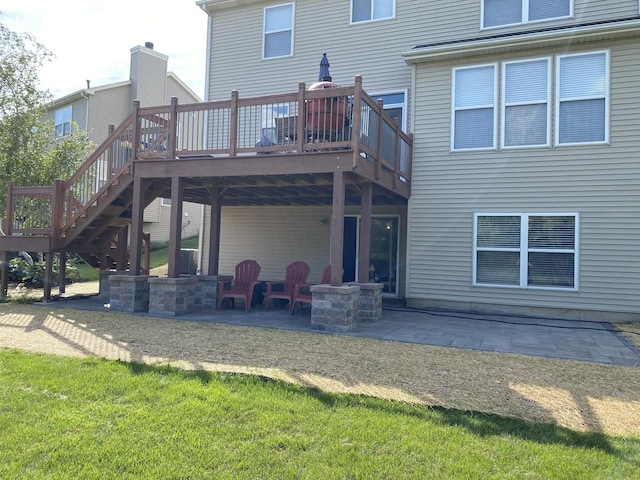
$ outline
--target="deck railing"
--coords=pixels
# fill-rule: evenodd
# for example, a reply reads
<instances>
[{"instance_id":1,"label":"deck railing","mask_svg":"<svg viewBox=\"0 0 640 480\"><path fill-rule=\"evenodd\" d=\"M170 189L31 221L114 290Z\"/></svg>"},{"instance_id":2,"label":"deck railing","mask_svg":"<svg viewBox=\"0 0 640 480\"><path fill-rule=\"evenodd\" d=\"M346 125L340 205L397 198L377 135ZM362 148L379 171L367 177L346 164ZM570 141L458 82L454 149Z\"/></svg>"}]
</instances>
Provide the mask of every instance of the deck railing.
<instances>
[{"instance_id":1,"label":"deck railing","mask_svg":"<svg viewBox=\"0 0 640 480\"><path fill-rule=\"evenodd\" d=\"M373 163L378 177L385 173L393 176L394 181L411 182L412 138L401 130L398 124L385 113L381 101L377 102L363 90L361 77L357 77L353 86L312 89L307 90L304 83L299 83L298 92L241 99L234 90L230 100L179 105L175 97L170 105L142 108L136 100L131 115L116 128L110 127L109 136L68 181L58 181L54 187L9 187L7 234L16 233L28 235L50 234L55 238L62 236L129 168L133 160L173 160L206 156L219 157L239 157L248 155L293 154L301 155L326 150L350 150L356 155Z\"/></svg>"}]
</instances>

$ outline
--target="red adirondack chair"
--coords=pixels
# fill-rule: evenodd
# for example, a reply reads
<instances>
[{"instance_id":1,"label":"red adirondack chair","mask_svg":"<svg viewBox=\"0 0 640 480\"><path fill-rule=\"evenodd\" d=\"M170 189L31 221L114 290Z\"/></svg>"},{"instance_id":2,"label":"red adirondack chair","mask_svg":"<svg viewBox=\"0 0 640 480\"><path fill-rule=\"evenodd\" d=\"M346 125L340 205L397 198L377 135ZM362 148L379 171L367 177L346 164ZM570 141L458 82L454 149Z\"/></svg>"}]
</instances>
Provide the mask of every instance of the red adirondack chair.
<instances>
[{"instance_id":1,"label":"red adirondack chair","mask_svg":"<svg viewBox=\"0 0 640 480\"><path fill-rule=\"evenodd\" d=\"M301 283L295 286L294 291L293 299L290 306L290 312L293 316L295 304L300 301L302 310L302 303L306 303L311 304L312 302L312 295L310 292L309 287L312 285L305 283ZM320 284L329 284L331 281L331 265L329 264L324 268Z\"/></svg>"},{"instance_id":2,"label":"red adirondack chair","mask_svg":"<svg viewBox=\"0 0 640 480\"><path fill-rule=\"evenodd\" d=\"M293 304L293 298L294 290L297 284L306 283L311 268L304 261L295 261L287 266L286 271L285 280L277 281L267 281L267 288L264 303L267 312L270 299L277 299L288 300L291 308Z\"/></svg>"},{"instance_id":3,"label":"red adirondack chair","mask_svg":"<svg viewBox=\"0 0 640 480\"><path fill-rule=\"evenodd\" d=\"M229 281L218 281L218 294L217 309L221 310L222 302L225 298L242 298L245 302L245 309L248 313L251 308L251 302L253 295L254 289L258 282L258 278L261 268L259 264L254 260L245 260L236 265L235 270L235 277Z\"/></svg>"}]
</instances>

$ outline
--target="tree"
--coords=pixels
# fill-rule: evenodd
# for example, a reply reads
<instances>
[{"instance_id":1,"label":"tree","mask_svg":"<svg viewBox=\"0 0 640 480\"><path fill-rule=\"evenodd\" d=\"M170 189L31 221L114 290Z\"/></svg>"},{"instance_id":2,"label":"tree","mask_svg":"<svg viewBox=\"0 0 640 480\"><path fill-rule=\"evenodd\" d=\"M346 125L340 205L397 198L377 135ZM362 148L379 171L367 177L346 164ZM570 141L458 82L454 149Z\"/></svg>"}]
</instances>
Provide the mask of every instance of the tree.
<instances>
[{"instance_id":1,"label":"tree","mask_svg":"<svg viewBox=\"0 0 640 480\"><path fill-rule=\"evenodd\" d=\"M41 90L38 85L38 73L45 61L51 61L52 53L28 34L20 34L12 31L0 23L0 217L6 210L6 191L8 182L13 181L18 186L50 186L56 178L67 179L86 157L92 146L85 132L73 128L71 134L64 137L56 137L53 122L44 120L48 104L51 100L51 94L47 91Z\"/></svg>"}]
</instances>

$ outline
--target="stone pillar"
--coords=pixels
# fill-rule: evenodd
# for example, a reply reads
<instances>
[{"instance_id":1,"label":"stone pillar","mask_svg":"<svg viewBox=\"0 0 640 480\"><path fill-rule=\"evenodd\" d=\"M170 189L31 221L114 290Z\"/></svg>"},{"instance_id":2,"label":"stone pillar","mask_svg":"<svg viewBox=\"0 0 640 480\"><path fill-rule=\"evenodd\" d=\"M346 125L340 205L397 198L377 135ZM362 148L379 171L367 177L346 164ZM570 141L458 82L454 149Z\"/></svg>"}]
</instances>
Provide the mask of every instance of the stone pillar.
<instances>
[{"instance_id":1,"label":"stone pillar","mask_svg":"<svg viewBox=\"0 0 640 480\"><path fill-rule=\"evenodd\" d=\"M232 276L226 275L201 275L196 277L198 282L195 286L194 296L195 308L198 311L215 311L217 306L218 281L227 281L232 279Z\"/></svg>"},{"instance_id":2,"label":"stone pillar","mask_svg":"<svg viewBox=\"0 0 640 480\"><path fill-rule=\"evenodd\" d=\"M196 299L195 291L198 281L196 276L185 276L177 278L155 277L148 279L149 289L149 313L153 315L170 316L177 316L195 311Z\"/></svg>"},{"instance_id":3,"label":"stone pillar","mask_svg":"<svg viewBox=\"0 0 640 480\"><path fill-rule=\"evenodd\" d=\"M138 276L128 275L112 275L110 278L110 308L115 311L119 311L131 313L148 311L149 303L149 286L148 282L149 276L143 275Z\"/></svg>"},{"instance_id":4,"label":"stone pillar","mask_svg":"<svg viewBox=\"0 0 640 480\"><path fill-rule=\"evenodd\" d=\"M111 295L111 282L110 277L113 275L125 275L127 271L105 270L100 270L99 287L99 293L98 297L103 300L110 301Z\"/></svg>"},{"instance_id":5,"label":"stone pillar","mask_svg":"<svg viewBox=\"0 0 640 480\"><path fill-rule=\"evenodd\" d=\"M357 309L360 286L351 284L345 284L341 286L334 286L327 284L311 285L312 298L311 327L317 330L324 330L334 332L348 332L354 330L357 325Z\"/></svg>"},{"instance_id":6,"label":"stone pillar","mask_svg":"<svg viewBox=\"0 0 640 480\"><path fill-rule=\"evenodd\" d=\"M352 282L348 285L356 285L360 287L359 296L357 306L357 321L374 323L379 322L382 318L382 297L383 283L362 283Z\"/></svg>"}]
</instances>

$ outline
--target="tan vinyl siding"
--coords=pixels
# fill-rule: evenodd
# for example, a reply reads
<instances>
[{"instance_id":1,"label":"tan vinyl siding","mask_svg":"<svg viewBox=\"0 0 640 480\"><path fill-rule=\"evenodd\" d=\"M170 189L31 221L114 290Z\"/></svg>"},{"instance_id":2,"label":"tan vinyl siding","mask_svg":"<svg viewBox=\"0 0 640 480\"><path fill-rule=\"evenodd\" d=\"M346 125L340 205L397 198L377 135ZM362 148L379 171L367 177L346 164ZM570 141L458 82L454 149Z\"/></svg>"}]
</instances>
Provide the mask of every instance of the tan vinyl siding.
<instances>
[{"instance_id":1,"label":"tan vinyl siding","mask_svg":"<svg viewBox=\"0 0 640 480\"><path fill-rule=\"evenodd\" d=\"M107 138L109 125L116 127L127 117L131 111L132 106L129 102L129 84L112 88L99 90L93 95L88 96L90 104L89 113L89 124L90 128L88 132L89 137L97 146Z\"/></svg>"},{"instance_id":2,"label":"tan vinyl siding","mask_svg":"<svg viewBox=\"0 0 640 480\"><path fill-rule=\"evenodd\" d=\"M228 99L233 88L238 90L241 97L296 91L299 82L305 82L308 86L317 81L320 61L323 53L327 53L331 66L330 70L334 82L344 85L352 85L357 74L363 76L364 88L368 91L378 91L409 90L411 85L411 69L401 57L401 53L413 47L423 39L425 30L420 18L426 19L421 2L398 2L398 16L393 19L353 25L349 24L349 2L332 0L327 2L297 1L295 8L295 36L293 57L261 60L263 9L266 3L218 12L213 20L213 38L211 44L211 57L209 98L213 100ZM332 21L318 21L324 18Z\"/></svg>"},{"instance_id":3,"label":"tan vinyl siding","mask_svg":"<svg viewBox=\"0 0 640 480\"><path fill-rule=\"evenodd\" d=\"M145 208L143 218L144 224L143 229L145 233L149 233L152 242L168 242L170 234L170 221L171 207L161 205L161 198L156 198L150 205ZM201 217L201 205L189 202L183 202L183 214L181 238L191 237L199 234L199 230Z\"/></svg>"},{"instance_id":4,"label":"tan vinyl siding","mask_svg":"<svg viewBox=\"0 0 640 480\"><path fill-rule=\"evenodd\" d=\"M177 97L180 104L197 103L201 101L184 88L180 83L170 76L167 76L166 92L166 96L165 103L169 105L171 97Z\"/></svg>"},{"instance_id":5,"label":"tan vinyl siding","mask_svg":"<svg viewBox=\"0 0 640 480\"><path fill-rule=\"evenodd\" d=\"M297 260L303 260L311 266L310 282L317 283L320 279L323 269L329 262L329 248L331 207L229 207L222 209L220 262L219 274L232 274L237 263L247 258L255 259L262 266L260 279L277 279L282 277L287 264ZM399 216L400 232L399 241L402 245L406 237L406 212L396 207L374 207L373 215ZM406 259L402 248L399 260L400 269L398 277L400 293L403 297ZM209 207L205 208L204 236L203 245L209 244ZM349 206L345 211L347 216L359 216L359 208ZM208 259L208 248L204 247L203 264L205 272Z\"/></svg>"},{"instance_id":6,"label":"tan vinyl siding","mask_svg":"<svg viewBox=\"0 0 640 480\"><path fill-rule=\"evenodd\" d=\"M411 87L411 71L400 55L419 45L467 39L561 25L572 24L638 15L638 2L631 0L615 0L604 2L575 0L574 18L483 30L480 25L481 11L481 0L467 0L443 2L396 1L396 18L350 25L350 2L345 0L300 0L295 3L294 55L290 57L262 60L263 7L287 3L267 1L220 9L214 13L210 51L210 76L209 99L214 100L227 99L232 89L237 89L241 96L249 96L294 91L299 81L309 84L317 81L318 66L322 53L326 52L330 61L333 81L344 85L351 84L356 75L363 76L364 86L367 91L402 89Z\"/></svg>"},{"instance_id":7,"label":"tan vinyl siding","mask_svg":"<svg viewBox=\"0 0 640 480\"><path fill-rule=\"evenodd\" d=\"M303 260L311 266L309 281L317 283L320 279L322 270L329 262L329 245L330 223L322 224L321 219L330 217L330 208L318 207L224 207L222 211L219 273L233 275L236 264L245 259L255 259L261 266L260 280L270 280L283 278L286 265L297 260ZM204 226L205 237L204 244L208 246L209 236L209 218L206 214ZM205 269L208 261L208 251L203 258Z\"/></svg>"},{"instance_id":8,"label":"tan vinyl siding","mask_svg":"<svg viewBox=\"0 0 640 480\"><path fill-rule=\"evenodd\" d=\"M131 79L132 81L130 103L134 100L139 100L142 107L163 105L166 99L166 83L165 79L167 75L167 56L148 49L144 47L137 47L131 57Z\"/></svg>"},{"instance_id":9,"label":"tan vinyl siding","mask_svg":"<svg viewBox=\"0 0 640 480\"><path fill-rule=\"evenodd\" d=\"M409 211L411 225L408 245L409 267L407 296L417 300L489 303L508 305L619 312L637 312L640 307L640 277L636 274L640 268L640 191L637 180L640 174L637 155L640 102L634 80L640 73L637 59L640 54L640 45L621 42L607 45L582 45L578 51L588 52L610 48L611 56L611 144L605 145L450 153L451 67L461 65L449 63L431 64L418 67L416 96L418 107L416 118L413 188ZM473 229L473 212L561 213L574 212L579 213L579 292L480 287L472 287ZM512 60L541 56L540 52L528 52L524 55L511 55L491 60ZM570 53L572 49L559 49L548 54ZM462 65L472 65L474 61L467 61ZM474 63L486 63L485 58Z\"/></svg>"}]
</instances>

